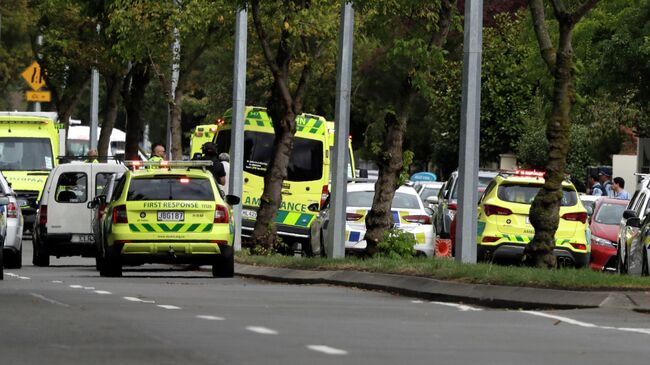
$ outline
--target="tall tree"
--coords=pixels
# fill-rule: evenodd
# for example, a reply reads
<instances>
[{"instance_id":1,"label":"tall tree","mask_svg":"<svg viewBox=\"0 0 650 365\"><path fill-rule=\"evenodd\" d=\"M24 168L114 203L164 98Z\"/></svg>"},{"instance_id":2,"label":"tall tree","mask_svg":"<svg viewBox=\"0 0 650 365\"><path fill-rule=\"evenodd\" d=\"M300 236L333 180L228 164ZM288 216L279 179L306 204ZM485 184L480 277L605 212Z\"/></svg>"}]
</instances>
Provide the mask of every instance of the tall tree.
<instances>
[{"instance_id":1,"label":"tall tree","mask_svg":"<svg viewBox=\"0 0 650 365\"><path fill-rule=\"evenodd\" d=\"M339 2L332 0L323 1L297 0L265 1L263 6L259 0L254 0L250 3L256 33L267 65L273 77L268 106L268 111L273 123L275 135L272 158L268 165L264 181L264 189L261 197L255 226L251 238L252 244L267 247L275 245L277 235L274 221L282 199L282 183L286 177L296 130L296 116L302 113L304 103L314 64L321 56L325 47L333 40L336 27L336 15ZM275 28L279 33L276 53L272 49L272 39L267 31L268 24L276 19Z\"/></svg>"},{"instance_id":2,"label":"tall tree","mask_svg":"<svg viewBox=\"0 0 650 365\"><path fill-rule=\"evenodd\" d=\"M416 0L398 0L389 2L361 1L356 3L367 15L365 32L375 39L375 47L371 53L372 60L368 62L366 75L373 83L380 80L388 82L376 85L375 90L382 90L382 95L378 96L383 102L383 120L385 132L381 144L376 146L379 175L375 187L375 192L372 207L366 218L366 230L365 239L368 244L368 252L372 254L378 242L382 239L384 231L393 225L391 205L403 167L403 140L412 107L417 97L431 92L426 82L428 76L440 67L445 56L444 46L450 29L455 20L456 10L455 2L451 0L441 0L424 2ZM380 75L390 75L389 79Z\"/></svg>"},{"instance_id":3,"label":"tall tree","mask_svg":"<svg viewBox=\"0 0 650 365\"><path fill-rule=\"evenodd\" d=\"M533 201L530 214L532 224L535 230L535 236L525 250L525 262L529 265L537 266L556 267L556 258L553 252L555 245L554 237L559 223L559 212L562 195L562 182L565 178L571 122L570 112L575 101L573 83L574 73L572 33L575 26L600 0L572 1L550 0L554 16L557 22L559 36L557 49L553 46L546 21L543 0L528 0L533 20L533 24L542 58L554 80L551 113L547 120L546 129L546 137L549 143L549 151L546 169L545 183Z\"/></svg>"}]
</instances>

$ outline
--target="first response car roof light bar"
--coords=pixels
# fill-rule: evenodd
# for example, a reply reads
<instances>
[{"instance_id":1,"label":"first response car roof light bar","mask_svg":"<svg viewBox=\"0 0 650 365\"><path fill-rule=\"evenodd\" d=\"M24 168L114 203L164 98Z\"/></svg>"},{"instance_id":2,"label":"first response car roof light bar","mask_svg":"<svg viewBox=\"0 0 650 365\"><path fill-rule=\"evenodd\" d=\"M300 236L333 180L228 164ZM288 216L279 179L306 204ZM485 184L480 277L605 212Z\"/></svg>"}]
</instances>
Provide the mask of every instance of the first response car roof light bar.
<instances>
[{"instance_id":1,"label":"first response car roof light bar","mask_svg":"<svg viewBox=\"0 0 650 365\"><path fill-rule=\"evenodd\" d=\"M150 161L128 160L123 163L128 167L133 169L142 168L190 168L194 167L203 168L208 167L213 165L213 162L208 160L195 160L191 161L175 160L170 161L166 160L154 161Z\"/></svg>"}]
</instances>

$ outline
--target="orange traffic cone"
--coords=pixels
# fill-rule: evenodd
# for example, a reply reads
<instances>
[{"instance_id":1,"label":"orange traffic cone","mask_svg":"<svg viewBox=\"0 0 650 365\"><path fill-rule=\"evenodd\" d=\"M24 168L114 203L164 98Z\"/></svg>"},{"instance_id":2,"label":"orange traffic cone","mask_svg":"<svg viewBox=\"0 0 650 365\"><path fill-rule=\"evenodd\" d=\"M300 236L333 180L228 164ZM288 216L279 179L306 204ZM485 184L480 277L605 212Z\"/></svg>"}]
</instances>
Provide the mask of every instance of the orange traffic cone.
<instances>
[{"instance_id":1,"label":"orange traffic cone","mask_svg":"<svg viewBox=\"0 0 650 365\"><path fill-rule=\"evenodd\" d=\"M452 250L451 246L452 242L451 239L444 239L438 238L437 240L436 238L435 251L435 256L440 257L451 257Z\"/></svg>"}]
</instances>

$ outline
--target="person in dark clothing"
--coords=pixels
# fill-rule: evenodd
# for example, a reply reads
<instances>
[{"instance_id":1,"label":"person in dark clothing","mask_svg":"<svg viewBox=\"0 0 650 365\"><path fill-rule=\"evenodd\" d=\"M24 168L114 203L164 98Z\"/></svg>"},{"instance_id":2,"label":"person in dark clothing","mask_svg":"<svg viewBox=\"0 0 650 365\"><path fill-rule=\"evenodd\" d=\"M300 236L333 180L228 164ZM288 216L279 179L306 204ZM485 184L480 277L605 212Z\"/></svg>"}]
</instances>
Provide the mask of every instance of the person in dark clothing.
<instances>
[{"instance_id":1,"label":"person in dark clothing","mask_svg":"<svg viewBox=\"0 0 650 365\"><path fill-rule=\"evenodd\" d=\"M225 169L218 157L216 145L211 142L206 142L202 147L203 155L197 158L199 160L207 160L212 161L213 165L209 168L214 178L217 183L223 186L225 184L225 180L226 174Z\"/></svg>"},{"instance_id":2,"label":"person in dark clothing","mask_svg":"<svg viewBox=\"0 0 650 365\"><path fill-rule=\"evenodd\" d=\"M596 196L607 196L607 194L602 186L599 181L598 175L594 174L590 175L590 180L592 184L591 189L591 195Z\"/></svg>"}]
</instances>

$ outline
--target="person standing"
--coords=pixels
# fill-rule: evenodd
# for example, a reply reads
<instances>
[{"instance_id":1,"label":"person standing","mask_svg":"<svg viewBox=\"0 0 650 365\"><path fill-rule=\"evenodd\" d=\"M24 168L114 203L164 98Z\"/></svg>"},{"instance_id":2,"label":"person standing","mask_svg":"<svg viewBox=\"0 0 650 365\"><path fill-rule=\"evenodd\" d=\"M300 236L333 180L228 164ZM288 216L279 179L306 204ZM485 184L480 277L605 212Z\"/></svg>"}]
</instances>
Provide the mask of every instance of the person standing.
<instances>
[{"instance_id":1,"label":"person standing","mask_svg":"<svg viewBox=\"0 0 650 365\"><path fill-rule=\"evenodd\" d=\"M219 159L217 153L217 146L211 142L207 142L202 145L202 156L197 156L196 160L205 160L212 161L213 165L209 169L213 176L215 181L218 185L219 191L223 198L225 195L222 188L225 184L226 180L225 178L226 174L224 167L222 163Z\"/></svg>"},{"instance_id":2,"label":"person standing","mask_svg":"<svg viewBox=\"0 0 650 365\"><path fill-rule=\"evenodd\" d=\"M96 149L90 149L87 154L87 157L85 161L83 162L90 163L99 163L98 159L97 161L98 153Z\"/></svg>"},{"instance_id":3,"label":"person standing","mask_svg":"<svg viewBox=\"0 0 650 365\"><path fill-rule=\"evenodd\" d=\"M614 198L624 200L630 200L630 194L626 191L624 190L625 182L623 178L619 177L615 177L613 181L612 188L614 193L613 196Z\"/></svg>"},{"instance_id":4,"label":"person standing","mask_svg":"<svg viewBox=\"0 0 650 365\"><path fill-rule=\"evenodd\" d=\"M226 195L229 194L229 183L228 178L227 176L230 170L229 158L229 154L225 152L224 152L218 155L219 160L223 166L226 175L224 178L223 190Z\"/></svg>"},{"instance_id":5,"label":"person standing","mask_svg":"<svg viewBox=\"0 0 650 365\"><path fill-rule=\"evenodd\" d=\"M604 188L603 187L600 183L598 179L598 175L593 174L591 176L590 174L591 191L591 195L594 196L605 196L607 195Z\"/></svg>"},{"instance_id":6,"label":"person standing","mask_svg":"<svg viewBox=\"0 0 650 365\"><path fill-rule=\"evenodd\" d=\"M152 151L151 156L148 161L160 161L166 159L165 148L161 143L154 143L152 146Z\"/></svg>"},{"instance_id":7,"label":"person standing","mask_svg":"<svg viewBox=\"0 0 650 365\"><path fill-rule=\"evenodd\" d=\"M599 179L605 193L606 193L605 196L612 197L614 196L613 185L611 181L611 173L605 169L602 169L599 173Z\"/></svg>"}]
</instances>

